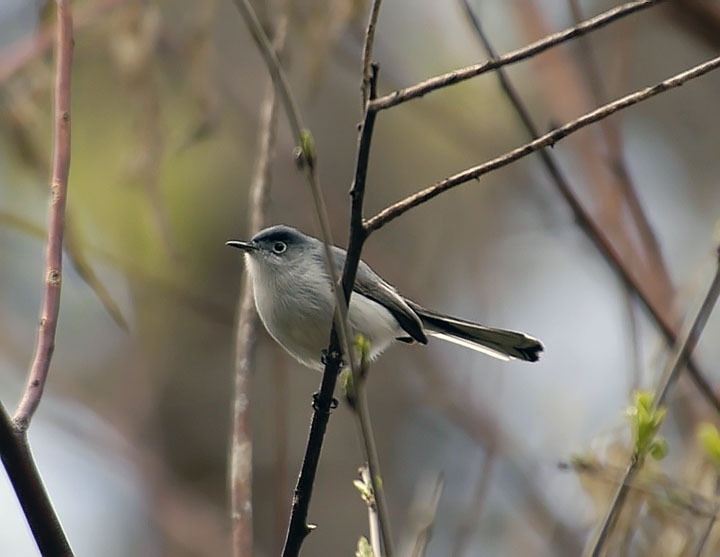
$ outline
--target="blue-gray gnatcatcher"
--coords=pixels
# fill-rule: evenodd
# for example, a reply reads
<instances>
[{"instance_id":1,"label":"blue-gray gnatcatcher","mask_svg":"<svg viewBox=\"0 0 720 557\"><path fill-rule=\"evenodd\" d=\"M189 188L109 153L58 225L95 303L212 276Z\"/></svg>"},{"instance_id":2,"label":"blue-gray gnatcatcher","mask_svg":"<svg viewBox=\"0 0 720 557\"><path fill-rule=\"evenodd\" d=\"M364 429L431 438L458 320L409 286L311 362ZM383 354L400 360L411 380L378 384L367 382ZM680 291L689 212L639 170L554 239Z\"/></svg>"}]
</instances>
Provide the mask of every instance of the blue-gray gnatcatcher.
<instances>
[{"instance_id":1,"label":"blue-gray gnatcatcher","mask_svg":"<svg viewBox=\"0 0 720 557\"><path fill-rule=\"evenodd\" d=\"M335 303L322 242L288 226L279 225L264 229L247 242L232 240L226 244L244 250L252 284L257 311L268 332L282 347L301 363L311 368L322 369L322 353L328 345ZM544 348L540 341L522 333L488 327L428 310L405 298L361 260L349 306L348 319L352 335L361 334L369 341L371 359L376 357L394 341L428 343L426 334L465 346L503 360L515 359L535 362ZM331 249L338 270L343 268L346 251L334 245Z\"/></svg>"}]
</instances>

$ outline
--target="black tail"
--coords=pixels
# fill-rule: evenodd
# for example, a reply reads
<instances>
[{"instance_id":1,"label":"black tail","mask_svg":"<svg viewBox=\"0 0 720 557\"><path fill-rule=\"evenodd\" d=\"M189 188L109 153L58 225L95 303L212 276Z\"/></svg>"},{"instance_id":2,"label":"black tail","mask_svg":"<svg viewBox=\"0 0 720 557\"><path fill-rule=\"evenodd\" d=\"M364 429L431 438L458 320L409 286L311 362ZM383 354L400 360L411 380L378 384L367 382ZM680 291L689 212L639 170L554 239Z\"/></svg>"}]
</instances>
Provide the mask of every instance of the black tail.
<instances>
[{"instance_id":1,"label":"black tail","mask_svg":"<svg viewBox=\"0 0 720 557\"><path fill-rule=\"evenodd\" d=\"M423 325L430 335L473 349L503 360L516 359L535 363L539 358L539 353L543 351L543 345L539 340L519 332L487 327L468 321L440 314L423 308L414 303L407 301L421 319Z\"/></svg>"}]
</instances>

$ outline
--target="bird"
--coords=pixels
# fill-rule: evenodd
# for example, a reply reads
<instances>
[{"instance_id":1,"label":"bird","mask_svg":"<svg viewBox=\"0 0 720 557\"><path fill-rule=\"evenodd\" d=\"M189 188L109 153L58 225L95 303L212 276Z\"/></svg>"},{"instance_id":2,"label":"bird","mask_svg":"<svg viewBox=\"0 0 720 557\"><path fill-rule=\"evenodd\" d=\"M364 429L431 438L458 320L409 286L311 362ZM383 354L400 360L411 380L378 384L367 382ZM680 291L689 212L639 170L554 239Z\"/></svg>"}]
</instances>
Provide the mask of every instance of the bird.
<instances>
[{"instance_id":1,"label":"bird","mask_svg":"<svg viewBox=\"0 0 720 557\"><path fill-rule=\"evenodd\" d=\"M308 368L322 370L324 366L324 350L329 344L335 301L323 242L292 227L280 224L263 229L249 241L230 240L225 243L244 252L257 312L268 333L294 358ZM348 322L353 336L362 335L369 346L368 360L372 361L396 341L426 345L429 336L461 345L502 360L537 361L544 348L539 340L521 332L489 327L427 309L402 295L364 262L360 260L348 310ZM337 246L329 246L336 268L343 269L347 251Z\"/></svg>"}]
</instances>

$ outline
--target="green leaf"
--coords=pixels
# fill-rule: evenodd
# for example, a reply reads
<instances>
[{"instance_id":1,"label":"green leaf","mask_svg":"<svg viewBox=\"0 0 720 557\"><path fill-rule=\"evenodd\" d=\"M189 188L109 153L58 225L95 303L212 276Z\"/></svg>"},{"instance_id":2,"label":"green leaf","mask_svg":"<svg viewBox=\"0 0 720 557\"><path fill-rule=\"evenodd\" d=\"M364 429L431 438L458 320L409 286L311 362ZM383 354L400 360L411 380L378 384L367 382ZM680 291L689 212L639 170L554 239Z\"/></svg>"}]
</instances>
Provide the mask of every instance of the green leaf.
<instances>
[{"instance_id":1,"label":"green leaf","mask_svg":"<svg viewBox=\"0 0 720 557\"><path fill-rule=\"evenodd\" d=\"M661 460L668 454L669 450L669 446L667 440L663 438L659 438L654 441L651 445L649 450L649 454L656 460Z\"/></svg>"},{"instance_id":2,"label":"green leaf","mask_svg":"<svg viewBox=\"0 0 720 557\"><path fill-rule=\"evenodd\" d=\"M360 493L361 497L366 504L370 505L374 505L374 499L372 489L372 487L360 479L355 479L357 480L353 480L353 484Z\"/></svg>"},{"instance_id":3,"label":"green leaf","mask_svg":"<svg viewBox=\"0 0 720 557\"><path fill-rule=\"evenodd\" d=\"M365 536L361 536L358 541L357 550L356 548L355 557L375 557L371 545Z\"/></svg>"},{"instance_id":4,"label":"green leaf","mask_svg":"<svg viewBox=\"0 0 720 557\"><path fill-rule=\"evenodd\" d=\"M626 413L630 422L634 443L634 452L637 459L644 459L649 453L655 458L663 458L668 450L667 443L663 440L655 441L655 437L663 421L667 411L664 407L654 408L654 393L645 391L637 391L634 395L634 403L627 409Z\"/></svg>"},{"instance_id":5,"label":"green leaf","mask_svg":"<svg viewBox=\"0 0 720 557\"><path fill-rule=\"evenodd\" d=\"M314 139L309 129L304 129L300 131L299 143L295 151L296 164L301 168L303 168L307 165L313 167L315 163L317 154Z\"/></svg>"},{"instance_id":6,"label":"green leaf","mask_svg":"<svg viewBox=\"0 0 720 557\"><path fill-rule=\"evenodd\" d=\"M355 400L356 392L354 386L352 372L348 369L346 369L341 372L340 381L342 390L346 397L350 400Z\"/></svg>"},{"instance_id":7,"label":"green leaf","mask_svg":"<svg viewBox=\"0 0 720 557\"><path fill-rule=\"evenodd\" d=\"M720 433L717 428L717 427L710 423L705 422L698 425L697 437L700 443L711 459L716 466L720 468Z\"/></svg>"},{"instance_id":8,"label":"green leaf","mask_svg":"<svg viewBox=\"0 0 720 557\"><path fill-rule=\"evenodd\" d=\"M363 363L367 361L369 358L371 347L370 341L366 337L361 334L357 334L355 337L355 347Z\"/></svg>"}]
</instances>

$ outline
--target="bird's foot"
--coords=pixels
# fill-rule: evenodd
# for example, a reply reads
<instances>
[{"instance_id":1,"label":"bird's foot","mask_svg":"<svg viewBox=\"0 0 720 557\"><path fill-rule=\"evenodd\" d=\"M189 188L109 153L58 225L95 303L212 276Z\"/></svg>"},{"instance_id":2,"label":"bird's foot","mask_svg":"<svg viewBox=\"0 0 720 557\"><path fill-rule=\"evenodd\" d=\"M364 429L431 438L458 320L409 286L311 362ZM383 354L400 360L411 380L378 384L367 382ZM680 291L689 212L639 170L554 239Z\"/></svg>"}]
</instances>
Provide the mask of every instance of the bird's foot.
<instances>
[{"instance_id":1,"label":"bird's foot","mask_svg":"<svg viewBox=\"0 0 720 557\"><path fill-rule=\"evenodd\" d=\"M321 352L321 356L320 360L323 366L327 366L329 362L331 362L335 360L339 360L339 368L343 368L345 366L345 362L340 358L340 354L336 352L332 354L328 353L327 349L323 349Z\"/></svg>"},{"instance_id":2,"label":"bird's foot","mask_svg":"<svg viewBox=\"0 0 720 557\"><path fill-rule=\"evenodd\" d=\"M312 407L315 411L319 411L319 405L320 393L315 391L312 396L313 401L312 403ZM333 410L337 408L340 402L334 397L332 397L330 405L330 410Z\"/></svg>"}]
</instances>

